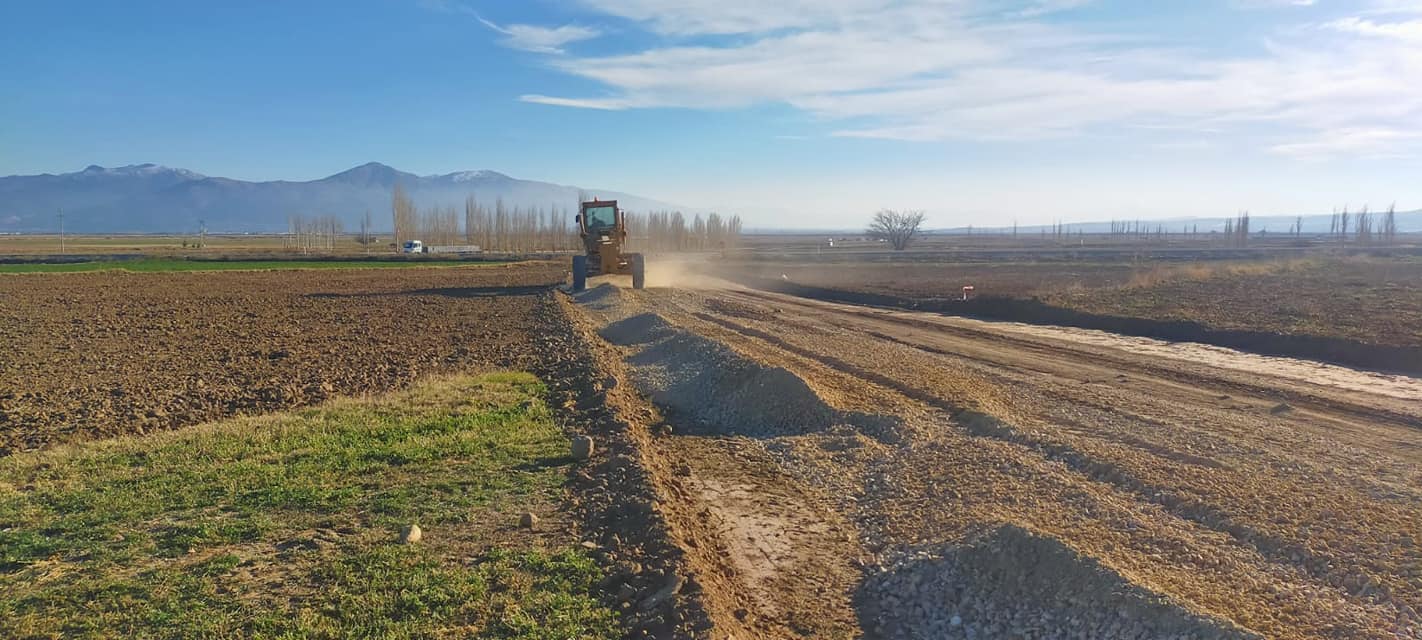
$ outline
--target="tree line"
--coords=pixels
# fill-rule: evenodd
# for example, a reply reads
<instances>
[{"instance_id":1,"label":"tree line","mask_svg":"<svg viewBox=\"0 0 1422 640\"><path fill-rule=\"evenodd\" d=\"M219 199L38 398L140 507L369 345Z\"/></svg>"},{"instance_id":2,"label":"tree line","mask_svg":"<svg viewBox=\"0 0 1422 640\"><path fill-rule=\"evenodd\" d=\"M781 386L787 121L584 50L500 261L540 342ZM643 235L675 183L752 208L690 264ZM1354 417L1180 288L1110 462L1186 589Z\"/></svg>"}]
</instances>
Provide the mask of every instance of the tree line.
<instances>
[{"instance_id":1,"label":"tree line","mask_svg":"<svg viewBox=\"0 0 1422 640\"><path fill-rule=\"evenodd\" d=\"M1350 213L1346 206L1341 212L1335 209L1331 219L1330 235L1340 244L1348 242L1351 233L1353 240L1359 244L1392 244L1396 243L1397 229L1394 203L1385 213L1379 214L1370 213L1366 205L1355 215Z\"/></svg>"},{"instance_id":2,"label":"tree line","mask_svg":"<svg viewBox=\"0 0 1422 640\"><path fill-rule=\"evenodd\" d=\"M334 250L343 230L343 222L337 216L316 216L312 217L299 214L288 215L288 232L283 238L283 244L286 249L308 253L314 250L323 251Z\"/></svg>"},{"instance_id":3,"label":"tree line","mask_svg":"<svg viewBox=\"0 0 1422 640\"><path fill-rule=\"evenodd\" d=\"M504 252L534 252L580 250L583 246L574 218L576 210L552 204L549 208L508 206L499 198L488 204L471 195L466 198L462 211L452 206L418 208L405 190L397 184L392 194L392 217L395 243L398 247L411 240L420 240L429 245L476 245L485 251ZM646 214L625 213L629 248L642 251L692 251L725 249L736 245L742 232L740 216L723 217L713 212L704 217L697 213L688 220L682 212L655 212Z\"/></svg>"}]
</instances>

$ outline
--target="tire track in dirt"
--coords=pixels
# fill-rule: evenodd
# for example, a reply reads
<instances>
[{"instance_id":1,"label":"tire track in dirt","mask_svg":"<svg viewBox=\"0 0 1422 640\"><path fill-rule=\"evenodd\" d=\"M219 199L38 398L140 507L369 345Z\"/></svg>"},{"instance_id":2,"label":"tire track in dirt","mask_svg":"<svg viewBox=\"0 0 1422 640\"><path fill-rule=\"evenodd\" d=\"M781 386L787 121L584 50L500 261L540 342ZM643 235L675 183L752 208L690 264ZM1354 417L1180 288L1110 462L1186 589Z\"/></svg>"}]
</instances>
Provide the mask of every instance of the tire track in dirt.
<instances>
[{"instance_id":1,"label":"tire track in dirt","mask_svg":"<svg viewBox=\"0 0 1422 640\"><path fill-rule=\"evenodd\" d=\"M1178 517L1232 536L1239 543L1253 548L1278 565L1303 568L1312 578L1351 595L1391 604L1397 582L1392 587L1379 581L1378 575L1386 575L1394 563L1405 560L1394 555L1398 551L1385 543L1360 549L1353 559L1361 565L1338 567L1336 556L1315 554L1301 539L1276 536L1250 524L1214 503L1222 496L1191 495L1164 484L1147 481L1141 475L1111 461L1111 451L1098 449L1082 450L1070 444L1043 438L1041 429L1029 431L943 400L932 391L880 374L842 359L799 347L775 335L707 314L698 314L699 318L808 357L817 359L871 381L891 386L911 397L937 407L951 414L973 434L1019 444L1067 466L1095 481L1111 484L1131 494L1140 501L1159 505ZM1081 398L1057 394L1058 401L1081 402ZM1373 523L1383 530L1392 528L1388 521L1373 519ZM1338 498L1333 504L1348 505L1348 498ZM1386 558L1389 562L1382 564L1372 562L1373 558ZM1038 389L1052 396L1049 388Z\"/></svg>"},{"instance_id":2,"label":"tire track in dirt","mask_svg":"<svg viewBox=\"0 0 1422 640\"><path fill-rule=\"evenodd\" d=\"M1206 523L1216 520L1225 524L1215 523L1237 544L1245 543L1253 548L1252 540L1259 540L1258 549L1269 556L1269 562L1283 569L1294 570L1305 569L1309 578L1303 582L1317 580L1320 573L1326 577L1322 582L1340 584L1338 588L1341 593L1349 593L1355 607L1361 605L1375 612L1369 614L1374 619L1394 619L1398 625L1415 623L1416 613L1405 600L1415 595L1415 591L1393 592L1377 582L1378 575L1368 575L1371 571L1348 570L1343 572L1327 571L1324 563L1337 560L1326 555L1317 558L1293 541L1263 532L1237 520L1220 516L1223 512L1209 502L1188 496L1159 491L1160 486L1152 483L1142 483L1132 492L1138 500L1145 494L1143 503L1172 507L1172 511L1182 511L1194 521ZM777 334L798 335L800 317L795 314L755 313L752 306L742 302L731 303L701 304L702 309L716 307L724 315L740 315L767 321ZM697 317L697 296L686 296L679 306L690 318L700 323L725 328L724 321L720 317L703 312ZM851 363L844 358L829 356L815 350L806 350L801 355L827 363L830 367L842 370ZM899 386L897 379L857 366L848 371L873 382L889 382ZM1059 458L1064 461L1080 460L1091 461L1097 453L1085 453L1069 447L1056 450ZM756 330L756 339L771 337L765 344L773 348L781 348L785 342L768 330ZM1362 630L1373 624L1359 620L1352 633L1343 634L1357 637L1373 637ZM1377 568L1384 577L1391 576L1393 585L1397 584L1396 564ZM1096 475L1104 477L1121 474L1120 467L1098 469ZM1385 556L1407 547L1381 547L1378 552ZM907 369L891 367L884 371L895 371L898 376L911 378ZM807 330L803 335L828 335L821 329L810 331L811 325L806 325ZM1023 446L1037 448L1043 446L1036 439L1030 439ZM1324 531L1337 534L1332 539L1356 534L1344 531ZM932 393L921 392L911 388L910 395L933 397ZM765 347L748 347L747 352L766 353ZM1150 445L1138 439L1134 442L1128 442L1128 446ZM1405 562L1406 556L1391 556L1394 562ZM1039 433L1040 428L1034 425L1028 433L1034 436ZM962 405L950 404L943 408L949 410L960 409ZM1152 453L1160 454L1161 445L1151 445ZM1307 566L1313 560L1313 571L1307 571ZM1393 524L1383 530L1397 531ZM816 324L822 323L824 318L816 318ZM716 292L717 297L725 292ZM727 314L728 309L736 312ZM1390 615L1386 610L1394 610ZM738 327L744 330L745 324ZM1162 422L1161 427L1169 426ZM858 335L862 335L861 327Z\"/></svg>"},{"instance_id":3,"label":"tire track in dirt","mask_svg":"<svg viewBox=\"0 0 1422 640\"><path fill-rule=\"evenodd\" d=\"M658 401L657 420L641 443L641 452L661 493L660 508L667 514L673 536L683 548L719 635L756 638L847 637L859 634L848 596L857 578L855 532L811 490L780 471L741 424L763 431L788 429L790 413L769 413L748 394L747 377L759 384L781 385L786 393L802 399L791 403L792 411L817 415L822 422L840 417L776 370L740 362L714 344L681 332L650 317L623 317L619 296L598 289L575 299L583 308L569 314L598 319L596 328L619 352L618 361L603 363L616 381L632 381ZM717 409L724 401L753 408L729 413Z\"/></svg>"},{"instance_id":4,"label":"tire track in dirt","mask_svg":"<svg viewBox=\"0 0 1422 640\"><path fill-rule=\"evenodd\" d=\"M885 631L891 629L898 629L901 631L905 630L903 626L896 627L891 623L883 622L883 620L875 621L877 620L866 620L866 624L878 624L883 628L875 627L881 631L880 636L887 637L896 637L896 634ZM866 509L862 513L862 518L872 526L872 522L880 518L880 516L873 513L873 509ZM879 472L870 472L869 477L867 480L867 484L872 485L884 485L884 481L875 481L875 476L887 476L887 474L879 474ZM932 625L934 624L916 624L916 626L910 626L909 630L917 629L913 633L919 633L919 631L924 631L924 629L938 629ZM869 609L863 606L859 613L863 616L873 616ZM866 502L871 502L876 501L877 498L869 498L869 496L863 496ZM763 350L758 350L758 355L763 357L769 355ZM1062 606L1074 607L1074 604L1062 604ZM952 634L946 637L958 637ZM914 610L922 610L921 606ZM684 324L678 323L678 326L684 326ZM697 329L698 333L701 333L701 329ZM883 451L883 449L876 449L876 451ZM636 296L636 294L630 294L630 296ZM818 384L823 382L818 380ZM837 444L834 448L839 448ZM944 622L944 620L939 620L939 622ZM863 387L863 384L858 384L862 387ZM849 501L853 501L852 497ZM887 624L887 626L883 626L883 624Z\"/></svg>"},{"instance_id":5,"label":"tire track in dirt","mask_svg":"<svg viewBox=\"0 0 1422 640\"><path fill-rule=\"evenodd\" d=\"M1147 425L1200 434L1205 440L1181 443L1202 451L1236 447L1239 442L1254 443L1246 450L1236 451L1236 457L1254 462L1279 447L1278 437L1290 437L1290 452L1309 451L1310 457L1295 456L1287 462L1311 469L1313 473L1332 474L1330 466L1365 467L1380 459L1402 458L1391 469L1372 468L1373 475L1365 477L1340 477L1335 480L1349 483L1365 494L1415 502L1422 483L1417 446L1405 446L1412 433L1376 420L1372 415L1361 421L1344 406L1344 417L1323 412L1332 405L1317 403L1314 410L1288 408L1289 430L1259 429L1259 425L1235 428L1226 422L1213 421L1206 430L1193 427L1200 407L1227 401L1230 409L1273 415L1277 394L1265 391L1262 398L1243 398L1217 394L1220 389L1233 389L1228 384L1211 391L1210 382L1201 378L1193 387L1176 381L1177 375L1164 380L1129 369L1136 376L1128 380L1150 404L1144 412L1130 409L1119 395L1092 394L1082 389L1079 377L1111 381L1111 370L1096 366L1094 353L1083 362L1066 354L1072 371L1065 375L1013 358L985 356L934 346L921 333L895 336L845 322L835 324L842 329L870 335L914 349L961 361L972 361L998 371L1009 370L1028 373L1018 380L1030 381L1035 391L1068 403L1095 408L1130 419L1133 425ZM789 323L803 328L816 326L822 321L811 323L785 319ZM1347 453L1339 447L1338 438L1348 438ZM865 318L877 322L898 320L875 316ZM1125 375L1116 375L1116 382L1126 382ZM1052 379L1062 384L1044 384ZM1182 396L1194 399L1184 403Z\"/></svg>"},{"instance_id":6,"label":"tire track in dirt","mask_svg":"<svg viewBox=\"0 0 1422 640\"><path fill-rule=\"evenodd\" d=\"M1162 506L1175 516L1232 536L1239 542L1253 547L1269 560L1284 565L1302 564L1313 578L1357 595L1371 583L1371 576L1362 572L1350 572L1340 576L1326 571L1327 562L1313 556L1307 548L1269 535L1237 521L1222 510L1177 493L1167 486L1152 484L1122 468L1067 445L1037 439L991 415L949 403L929 392L859 367L841 359L800 348L773 335L705 314L696 313L697 317L809 358L815 359L880 385L891 387L908 397L943 410L973 435L1020 445L1040 454L1049 460L1060 463L1094 481L1111 485L1132 495L1138 500Z\"/></svg>"},{"instance_id":7,"label":"tire track in dirt","mask_svg":"<svg viewBox=\"0 0 1422 640\"><path fill-rule=\"evenodd\" d=\"M1199 371L1194 364L1187 361L1167 358L1174 367L1150 366L1149 359L1134 355L1128 358L1113 355L1113 348L1089 343L1047 342L1041 337L1019 335L1010 329L993 331L965 326L954 322L954 318L924 314L928 319L913 316L910 312L856 308L848 305L796 299L790 296L745 289L721 292L728 297L748 299L762 304L791 305L816 313L835 313L976 340L989 340L996 344L1010 345L1014 353L1034 353L1050 358L1089 357L1091 363L1104 365L1117 369L1132 369L1163 379L1177 380L1189 386L1206 380L1212 386L1249 394L1269 396L1296 404L1314 406L1323 411L1348 414L1361 419L1392 421L1422 428L1422 397L1414 398L1412 402L1400 402L1394 397L1379 397L1368 403L1356 402L1341 396L1355 390L1307 384L1294 379L1276 380L1269 386L1254 384L1240 378L1240 372L1217 369ZM884 337L917 347L899 337ZM1378 374L1359 372L1360 376L1370 377ZM1244 358L1258 358L1250 354L1238 354Z\"/></svg>"}]
</instances>

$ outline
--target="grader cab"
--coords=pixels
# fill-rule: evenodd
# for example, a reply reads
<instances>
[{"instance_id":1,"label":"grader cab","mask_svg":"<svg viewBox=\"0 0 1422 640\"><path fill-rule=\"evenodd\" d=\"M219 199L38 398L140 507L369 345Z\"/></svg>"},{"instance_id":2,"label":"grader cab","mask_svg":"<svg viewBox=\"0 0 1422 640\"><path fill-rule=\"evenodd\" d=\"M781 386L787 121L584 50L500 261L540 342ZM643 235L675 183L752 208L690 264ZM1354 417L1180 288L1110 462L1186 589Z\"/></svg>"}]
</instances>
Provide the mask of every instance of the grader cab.
<instances>
[{"instance_id":1,"label":"grader cab","mask_svg":"<svg viewBox=\"0 0 1422 640\"><path fill-rule=\"evenodd\" d=\"M645 261L641 253L623 253L627 232L624 214L615 201L595 200L581 203L580 212L576 219L585 250L584 255L574 256L572 265L573 291L585 290L587 277L612 274L631 275L634 289L642 289L645 285Z\"/></svg>"}]
</instances>

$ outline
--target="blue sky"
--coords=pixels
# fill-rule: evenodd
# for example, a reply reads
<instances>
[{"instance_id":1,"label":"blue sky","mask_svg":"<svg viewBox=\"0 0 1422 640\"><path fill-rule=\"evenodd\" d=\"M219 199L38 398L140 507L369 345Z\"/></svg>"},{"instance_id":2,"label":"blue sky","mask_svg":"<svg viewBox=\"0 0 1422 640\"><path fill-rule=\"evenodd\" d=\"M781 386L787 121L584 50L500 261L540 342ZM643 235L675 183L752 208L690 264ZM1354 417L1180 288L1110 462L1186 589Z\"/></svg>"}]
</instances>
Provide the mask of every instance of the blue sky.
<instances>
[{"instance_id":1,"label":"blue sky","mask_svg":"<svg viewBox=\"0 0 1422 640\"><path fill-rule=\"evenodd\" d=\"M373 159L422 175L488 167L520 177L626 191L682 204L742 213L753 226L850 226L880 207L926 209L936 225L1227 215L1246 208L1258 214L1324 212L1346 204L1422 208L1422 3L1415 0L1212 0L1160 2L1113 0L718 0L583 0L579 1L393 0L223 3L203 2L16 0L0 5L0 47L6 91L0 97L0 175L74 171L86 166L152 162L241 179L315 179Z\"/></svg>"}]
</instances>

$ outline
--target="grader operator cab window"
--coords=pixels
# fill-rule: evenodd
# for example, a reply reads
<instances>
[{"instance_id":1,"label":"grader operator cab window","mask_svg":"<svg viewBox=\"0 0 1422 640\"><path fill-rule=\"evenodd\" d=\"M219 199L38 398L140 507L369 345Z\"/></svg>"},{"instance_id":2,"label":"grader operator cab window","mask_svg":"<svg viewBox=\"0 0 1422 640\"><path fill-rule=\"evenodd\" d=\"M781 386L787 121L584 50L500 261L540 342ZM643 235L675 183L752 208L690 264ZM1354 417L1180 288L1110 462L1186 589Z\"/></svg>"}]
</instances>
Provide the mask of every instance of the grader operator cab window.
<instances>
[{"instance_id":1,"label":"grader operator cab window","mask_svg":"<svg viewBox=\"0 0 1422 640\"><path fill-rule=\"evenodd\" d=\"M589 206L584 211L584 222L585 228L589 231L601 231L615 227L616 223L616 208L614 204L607 206Z\"/></svg>"}]
</instances>

